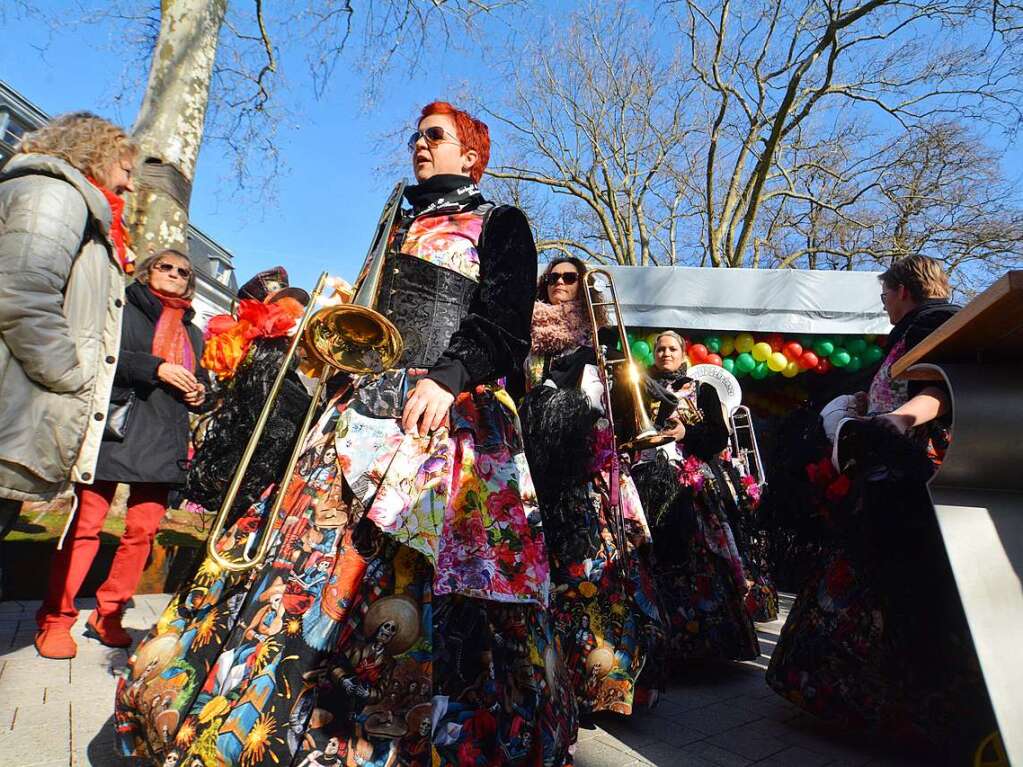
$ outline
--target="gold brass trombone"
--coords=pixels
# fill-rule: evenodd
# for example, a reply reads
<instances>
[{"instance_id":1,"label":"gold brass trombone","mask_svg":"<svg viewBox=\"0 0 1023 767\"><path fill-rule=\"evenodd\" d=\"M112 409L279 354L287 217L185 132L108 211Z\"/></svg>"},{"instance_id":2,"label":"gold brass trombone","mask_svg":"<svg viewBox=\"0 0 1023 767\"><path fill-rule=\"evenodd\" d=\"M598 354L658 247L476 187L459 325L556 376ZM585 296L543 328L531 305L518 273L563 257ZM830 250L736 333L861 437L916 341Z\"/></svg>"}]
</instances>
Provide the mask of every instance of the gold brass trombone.
<instances>
[{"instance_id":1,"label":"gold brass trombone","mask_svg":"<svg viewBox=\"0 0 1023 767\"><path fill-rule=\"evenodd\" d=\"M729 439L734 455L740 459L746 466L750 474L756 481L758 485L763 486L767 484L766 475L761 457L750 410L746 405L738 405L729 416L730 433Z\"/></svg>"},{"instance_id":2,"label":"gold brass trombone","mask_svg":"<svg viewBox=\"0 0 1023 767\"><path fill-rule=\"evenodd\" d=\"M399 183L392 192L381 216L368 254L360 273L352 302L318 308L318 303L330 281L327 272L321 274L294 335L221 504L207 543L207 554L221 569L232 572L243 572L264 563L268 553L288 485L297 465L303 445L328 379L337 370L359 375L379 374L395 366L401 357L404 347L400 333L391 321L372 308L377 298L389 236L399 212L404 183ZM322 364L319 380L302 423L285 471L258 536L258 545L252 539L237 559L231 559L216 550L216 545L224 532L230 512L291 365L300 345L310 357ZM255 544L255 554L249 553Z\"/></svg>"},{"instance_id":3,"label":"gold brass trombone","mask_svg":"<svg viewBox=\"0 0 1023 767\"><path fill-rule=\"evenodd\" d=\"M641 374L632 356L613 279L610 271L602 268L587 269L583 277L583 297L589 316L597 361L597 365L604 386L608 409L607 415L613 427L614 422L610 406L611 401L610 390L613 364L624 365L626 385L629 390L632 413L627 433L631 437L619 445L622 450L637 451L658 446L673 441L672 437L656 430L647 412L640 385ZM609 359L605 348L598 339L599 328L597 310L602 307L613 307L616 328L623 354L622 359ZM603 300L602 290L597 284L598 277L606 281L610 300Z\"/></svg>"}]
</instances>

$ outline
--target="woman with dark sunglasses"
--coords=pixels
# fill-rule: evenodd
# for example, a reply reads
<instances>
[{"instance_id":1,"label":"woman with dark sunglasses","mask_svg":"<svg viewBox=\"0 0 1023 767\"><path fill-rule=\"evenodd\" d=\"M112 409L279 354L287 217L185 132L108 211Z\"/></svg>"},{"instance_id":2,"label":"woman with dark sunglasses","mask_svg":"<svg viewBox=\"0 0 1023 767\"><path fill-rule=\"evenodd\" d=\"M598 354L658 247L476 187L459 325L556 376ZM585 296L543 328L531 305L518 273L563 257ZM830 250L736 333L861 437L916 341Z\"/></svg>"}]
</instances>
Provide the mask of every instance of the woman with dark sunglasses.
<instances>
[{"instance_id":1,"label":"woman with dark sunglasses","mask_svg":"<svg viewBox=\"0 0 1023 767\"><path fill-rule=\"evenodd\" d=\"M651 535L628 469L618 461L615 438L606 415L609 407L597 370L591 326L584 300L582 280L586 266L577 258L558 258L549 264L540 279L533 315L531 352L527 360L527 394L522 409L528 455L536 484L548 547L553 587L551 607L583 721L601 710L629 716L637 701L635 684L649 656L664 636L647 557Z\"/></svg>"},{"instance_id":2,"label":"woman with dark sunglasses","mask_svg":"<svg viewBox=\"0 0 1023 767\"><path fill-rule=\"evenodd\" d=\"M37 613L38 632L35 643L41 656L56 659L74 657L76 647L68 632L79 614L74 601L99 548L99 536L119 483L130 485L124 529L106 580L96 592L97 607L88 618L87 628L107 647L129 647L133 640L121 624L122 614L141 577L172 488L184 482L189 435L189 413L203 406L209 380L200 363L203 351L203 335L191 322L195 276L188 258L176 250L165 250L146 260L135 271L135 282L126 288L123 324L109 412L92 485L76 484L77 509L51 565L47 595Z\"/></svg>"},{"instance_id":3,"label":"woman with dark sunglasses","mask_svg":"<svg viewBox=\"0 0 1023 767\"><path fill-rule=\"evenodd\" d=\"M249 573L228 574L207 559L166 610L152 635L139 648L117 693L116 725L123 750L157 760L175 749L184 762L201 755L204 765L300 765L329 753L338 763L368 765L520 765L555 767L568 762L576 711L546 607L549 594L547 553L514 405L499 380L520 371L528 349L537 255L527 220L519 209L487 203L477 186L490 154L487 125L442 101L424 107L410 149L417 184L404 191L410 207L391 233L376 308L394 322L404 339L405 351L395 370L348 380L304 438L302 455L284 493L283 518L266 561ZM224 555L236 560L265 515L270 495L243 512L217 544Z\"/></svg>"}]
</instances>

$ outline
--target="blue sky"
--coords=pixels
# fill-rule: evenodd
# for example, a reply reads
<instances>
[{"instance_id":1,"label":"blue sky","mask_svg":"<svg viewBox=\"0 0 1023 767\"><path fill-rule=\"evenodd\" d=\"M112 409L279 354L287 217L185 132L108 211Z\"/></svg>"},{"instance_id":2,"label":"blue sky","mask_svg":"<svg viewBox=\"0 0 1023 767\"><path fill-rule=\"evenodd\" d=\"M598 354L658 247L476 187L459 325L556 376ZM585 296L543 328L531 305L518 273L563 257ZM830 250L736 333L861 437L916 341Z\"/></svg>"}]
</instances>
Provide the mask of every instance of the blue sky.
<instances>
[{"instance_id":1,"label":"blue sky","mask_svg":"<svg viewBox=\"0 0 1023 767\"><path fill-rule=\"evenodd\" d=\"M418 56L414 72L398 61L384 80L376 83L380 96L370 101L366 96L366 73L359 65L359 40L352 41L321 98L315 98L301 46L286 42L280 26L270 28L281 48L280 95L289 115L277 138L287 169L276 179L274 199L260 198L254 191L237 192L229 157L222 146L208 143L201 152L191 206L192 222L233 253L239 282L269 265L285 264L295 284L310 287L322 269L353 280L361 263L383 200L408 163L404 140L423 104L438 98L459 102L465 93L498 107L503 94L501 75L484 62L486 55L474 42L456 36L450 45L436 44ZM148 73L145 65L133 70L125 53L121 26L72 22L82 16L81 6L106 8L101 0L34 0L48 18L62 20L58 25L4 11L0 0L0 77L50 114L88 108L129 127L134 120ZM526 37L580 4L560 0L545 0L518 12L504 11L487 19L488 28L503 37L511 28ZM1022 191L1019 161L1023 152L1011 146L1004 167ZM495 150L491 163L500 162L501 129L490 121ZM393 131L401 136L387 145L380 140ZM125 7L143 6L142 0L125 0Z\"/></svg>"},{"instance_id":2,"label":"blue sky","mask_svg":"<svg viewBox=\"0 0 1023 767\"><path fill-rule=\"evenodd\" d=\"M288 84L284 100L292 118L277 136L288 169L275 182L276 200L259 199L251 192L237 192L224 148L209 144L200 154L190 211L192 223L233 253L239 282L268 265L285 264L293 283L310 287L323 269L353 280L364 256L382 204L399 175L380 167L403 168L408 156L401 139L386 151L378 145L383 134L413 123L421 105L438 98L456 98L469 81L480 82L487 74L469 45L466 52L451 49L429 57L429 65L416 77L398 63L385 81L387 95L371 105L365 97L364 75L354 67L358 48L353 46L320 99L313 97L306 66L298 57L285 55L282 65ZM80 24L52 29L38 19L1 17L0 77L45 111L52 114L87 108L128 127L134 122L148 71L127 71L116 53L119 33L113 25ZM38 4L46 11L65 18L78 13L76 1L47 0Z\"/></svg>"}]
</instances>

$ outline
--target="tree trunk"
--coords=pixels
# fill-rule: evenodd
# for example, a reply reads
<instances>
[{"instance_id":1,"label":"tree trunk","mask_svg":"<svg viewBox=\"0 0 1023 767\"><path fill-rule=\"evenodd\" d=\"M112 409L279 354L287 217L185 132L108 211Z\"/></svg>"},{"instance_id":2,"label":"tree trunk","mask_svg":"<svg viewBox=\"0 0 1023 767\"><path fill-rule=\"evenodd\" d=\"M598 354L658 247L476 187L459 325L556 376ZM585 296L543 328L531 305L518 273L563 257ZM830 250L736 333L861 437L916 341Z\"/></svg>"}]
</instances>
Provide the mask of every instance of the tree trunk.
<instances>
[{"instance_id":1,"label":"tree trunk","mask_svg":"<svg viewBox=\"0 0 1023 767\"><path fill-rule=\"evenodd\" d=\"M213 68L220 30L226 13L227 0L161 0L161 27L153 55L145 97L132 133L141 148L141 160L135 193L128 215L133 247L139 260L169 247L187 252L188 209L196 163L203 136Z\"/></svg>"}]
</instances>

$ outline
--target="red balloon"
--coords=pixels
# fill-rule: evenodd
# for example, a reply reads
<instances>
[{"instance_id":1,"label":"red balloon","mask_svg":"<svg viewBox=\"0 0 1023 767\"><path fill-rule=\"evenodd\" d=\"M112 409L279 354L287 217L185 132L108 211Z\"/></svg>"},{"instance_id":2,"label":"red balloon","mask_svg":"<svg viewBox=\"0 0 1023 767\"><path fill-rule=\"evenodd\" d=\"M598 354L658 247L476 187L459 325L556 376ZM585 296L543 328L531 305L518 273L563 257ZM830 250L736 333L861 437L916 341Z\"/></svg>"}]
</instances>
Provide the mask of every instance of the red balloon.
<instances>
[{"instance_id":1,"label":"red balloon","mask_svg":"<svg viewBox=\"0 0 1023 767\"><path fill-rule=\"evenodd\" d=\"M832 369L832 365L828 359L824 358L819 360L818 364L815 368L815 372L822 375L828 373Z\"/></svg>"},{"instance_id":2,"label":"red balloon","mask_svg":"<svg viewBox=\"0 0 1023 767\"><path fill-rule=\"evenodd\" d=\"M706 361L708 353L706 346L702 344L693 344L688 348L689 355L694 362L701 363Z\"/></svg>"},{"instance_id":3,"label":"red balloon","mask_svg":"<svg viewBox=\"0 0 1023 767\"><path fill-rule=\"evenodd\" d=\"M706 356L705 361L706 363L718 366L722 366L722 360L721 356L715 353L710 353Z\"/></svg>"},{"instance_id":4,"label":"red balloon","mask_svg":"<svg viewBox=\"0 0 1023 767\"><path fill-rule=\"evenodd\" d=\"M803 352L797 361L797 363L802 369L807 370L813 369L817 367L820 361L817 355L812 351L807 350Z\"/></svg>"},{"instance_id":5,"label":"red balloon","mask_svg":"<svg viewBox=\"0 0 1023 767\"><path fill-rule=\"evenodd\" d=\"M792 341L785 344L782 351L789 361L797 361L803 353L802 347L799 343Z\"/></svg>"},{"instance_id":6,"label":"red balloon","mask_svg":"<svg viewBox=\"0 0 1023 767\"><path fill-rule=\"evenodd\" d=\"M772 351L777 352L782 351L785 343L782 335L778 333L774 333L767 336L764 340L772 347Z\"/></svg>"}]
</instances>

